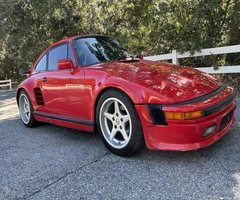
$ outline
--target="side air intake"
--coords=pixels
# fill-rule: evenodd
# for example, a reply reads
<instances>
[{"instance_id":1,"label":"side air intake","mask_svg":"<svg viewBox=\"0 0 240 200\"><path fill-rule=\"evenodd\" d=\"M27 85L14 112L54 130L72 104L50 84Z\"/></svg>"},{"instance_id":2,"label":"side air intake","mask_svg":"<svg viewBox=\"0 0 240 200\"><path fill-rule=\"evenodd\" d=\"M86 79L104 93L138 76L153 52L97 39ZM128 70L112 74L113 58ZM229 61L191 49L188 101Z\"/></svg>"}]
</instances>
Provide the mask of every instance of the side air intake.
<instances>
[{"instance_id":1,"label":"side air intake","mask_svg":"<svg viewBox=\"0 0 240 200\"><path fill-rule=\"evenodd\" d=\"M39 87L35 87L37 88L34 88L33 93L34 91L34 96L38 105L44 105L44 102L41 89Z\"/></svg>"}]
</instances>

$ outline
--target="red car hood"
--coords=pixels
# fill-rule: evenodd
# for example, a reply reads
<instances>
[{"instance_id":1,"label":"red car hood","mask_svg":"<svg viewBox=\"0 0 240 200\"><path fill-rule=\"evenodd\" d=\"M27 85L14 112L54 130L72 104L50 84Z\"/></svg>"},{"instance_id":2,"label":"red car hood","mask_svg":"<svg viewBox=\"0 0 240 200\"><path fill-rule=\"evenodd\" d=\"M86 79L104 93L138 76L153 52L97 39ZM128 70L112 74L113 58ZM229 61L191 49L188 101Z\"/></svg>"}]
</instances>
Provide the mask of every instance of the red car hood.
<instances>
[{"instance_id":1,"label":"red car hood","mask_svg":"<svg viewBox=\"0 0 240 200\"><path fill-rule=\"evenodd\" d=\"M175 102L179 102L192 99L203 95L211 92L216 89L220 87L220 83L217 80L210 76L192 68L174 65L165 63L149 62L144 61L142 62L107 62L94 66L107 72L112 76L115 76L146 87L155 91L166 97L171 99Z\"/></svg>"}]
</instances>

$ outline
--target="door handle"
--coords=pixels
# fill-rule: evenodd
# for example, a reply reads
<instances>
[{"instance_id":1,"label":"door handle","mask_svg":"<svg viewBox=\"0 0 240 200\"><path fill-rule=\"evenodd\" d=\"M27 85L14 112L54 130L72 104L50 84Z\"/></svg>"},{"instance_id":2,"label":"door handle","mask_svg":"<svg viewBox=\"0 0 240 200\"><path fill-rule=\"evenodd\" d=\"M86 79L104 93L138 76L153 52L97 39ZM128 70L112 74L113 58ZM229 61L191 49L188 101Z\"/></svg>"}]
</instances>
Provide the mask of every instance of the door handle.
<instances>
[{"instance_id":1,"label":"door handle","mask_svg":"<svg viewBox=\"0 0 240 200\"><path fill-rule=\"evenodd\" d=\"M49 80L45 77L41 79L43 83L44 82L47 82Z\"/></svg>"}]
</instances>

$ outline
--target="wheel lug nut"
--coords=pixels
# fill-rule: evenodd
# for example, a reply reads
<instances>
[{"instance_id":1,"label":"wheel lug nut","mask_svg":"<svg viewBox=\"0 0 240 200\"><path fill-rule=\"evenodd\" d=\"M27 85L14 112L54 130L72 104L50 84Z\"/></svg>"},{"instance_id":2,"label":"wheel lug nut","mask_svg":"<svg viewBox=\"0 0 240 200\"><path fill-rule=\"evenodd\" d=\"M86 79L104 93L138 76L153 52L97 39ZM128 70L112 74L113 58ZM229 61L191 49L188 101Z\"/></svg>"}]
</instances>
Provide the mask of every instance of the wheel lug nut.
<instances>
[{"instance_id":1,"label":"wheel lug nut","mask_svg":"<svg viewBox=\"0 0 240 200\"><path fill-rule=\"evenodd\" d=\"M118 112L117 114L116 112L116 116L119 116Z\"/></svg>"},{"instance_id":2,"label":"wheel lug nut","mask_svg":"<svg viewBox=\"0 0 240 200\"><path fill-rule=\"evenodd\" d=\"M115 121L115 118L113 116L112 120Z\"/></svg>"},{"instance_id":3,"label":"wheel lug nut","mask_svg":"<svg viewBox=\"0 0 240 200\"><path fill-rule=\"evenodd\" d=\"M122 126L120 126L120 129L122 129Z\"/></svg>"},{"instance_id":4,"label":"wheel lug nut","mask_svg":"<svg viewBox=\"0 0 240 200\"><path fill-rule=\"evenodd\" d=\"M123 122L123 118L121 118L121 122Z\"/></svg>"},{"instance_id":5,"label":"wheel lug nut","mask_svg":"<svg viewBox=\"0 0 240 200\"><path fill-rule=\"evenodd\" d=\"M117 127L115 124L114 128L116 129Z\"/></svg>"}]
</instances>

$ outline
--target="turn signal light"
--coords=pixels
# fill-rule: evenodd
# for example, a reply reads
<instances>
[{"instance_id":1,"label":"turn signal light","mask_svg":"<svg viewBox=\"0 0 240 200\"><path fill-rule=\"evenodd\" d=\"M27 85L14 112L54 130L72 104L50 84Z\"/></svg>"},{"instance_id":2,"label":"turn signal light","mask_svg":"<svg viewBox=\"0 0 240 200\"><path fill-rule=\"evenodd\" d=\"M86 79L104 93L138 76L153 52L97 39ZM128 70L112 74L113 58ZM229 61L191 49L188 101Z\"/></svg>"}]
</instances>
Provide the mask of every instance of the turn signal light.
<instances>
[{"instance_id":1,"label":"turn signal light","mask_svg":"<svg viewBox=\"0 0 240 200\"><path fill-rule=\"evenodd\" d=\"M181 120L185 120L198 118L202 117L202 111L195 111L191 112L181 112L183 113L175 112L165 112L165 118L168 119Z\"/></svg>"}]
</instances>

